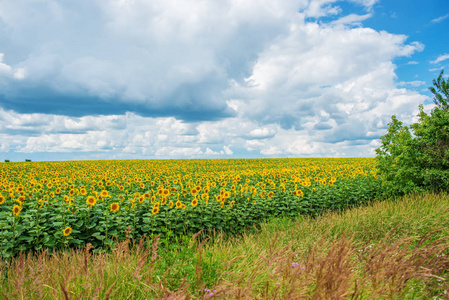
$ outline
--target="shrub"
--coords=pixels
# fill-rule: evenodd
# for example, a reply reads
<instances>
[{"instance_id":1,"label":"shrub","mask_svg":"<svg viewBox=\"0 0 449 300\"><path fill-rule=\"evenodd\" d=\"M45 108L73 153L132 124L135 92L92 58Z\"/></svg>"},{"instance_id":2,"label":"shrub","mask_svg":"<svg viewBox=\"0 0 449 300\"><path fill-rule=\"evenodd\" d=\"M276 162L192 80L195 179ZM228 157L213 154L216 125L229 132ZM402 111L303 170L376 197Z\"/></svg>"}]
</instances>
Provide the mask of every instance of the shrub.
<instances>
[{"instance_id":1,"label":"shrub","mask_svg":"<svg viewBox=\"0 0 449 300\"><path fill-rule=\"evenodd\" d=\"M406 126L393 115L387 133L381 137L382 144L380 148L376 149L376 157L377 165L386 193L390 195L398 195L426 190L437 192L448 191L449 185L449 91L449 83L444 80L442 71L437 79L432 81L434 86L429 88L434 95L435 106L429 115L425 113L422 104L419 108L418 122Z\"/></svg>"}]
</instances>

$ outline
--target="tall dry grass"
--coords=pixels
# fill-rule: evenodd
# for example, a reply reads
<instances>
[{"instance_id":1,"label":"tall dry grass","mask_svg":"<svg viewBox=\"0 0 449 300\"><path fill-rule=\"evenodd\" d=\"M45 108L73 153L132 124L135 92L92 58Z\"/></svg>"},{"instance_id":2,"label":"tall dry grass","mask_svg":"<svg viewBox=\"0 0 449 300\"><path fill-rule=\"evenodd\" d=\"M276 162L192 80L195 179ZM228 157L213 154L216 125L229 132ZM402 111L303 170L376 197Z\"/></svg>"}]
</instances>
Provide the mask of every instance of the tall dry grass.
<instances>
[{"instance_id":1,"label":"tall dry grass","mask_svg":"<svg viewBox=\"0 0 449 300\"><path fill-rule=\"evenodd\" d=\"M449 245L447 229L449 206L448 195L423 195L409 197L392 202L376 203L371 206L325 216L320 219L274 220L264 225L260 232L251 232L235 238L215 237L213 242L201 240L196 236L175 250L166 250L157 236L148 244L143 240L132 245L127 241L120 243L109 253L95 253L88 244L84 249L48 255L45 251L37 255L23 254L8 263L0 266L0 294L5 299L245 299L414 299L435 297L447 300L449 257Z\"/></svg>"}]
</instances>

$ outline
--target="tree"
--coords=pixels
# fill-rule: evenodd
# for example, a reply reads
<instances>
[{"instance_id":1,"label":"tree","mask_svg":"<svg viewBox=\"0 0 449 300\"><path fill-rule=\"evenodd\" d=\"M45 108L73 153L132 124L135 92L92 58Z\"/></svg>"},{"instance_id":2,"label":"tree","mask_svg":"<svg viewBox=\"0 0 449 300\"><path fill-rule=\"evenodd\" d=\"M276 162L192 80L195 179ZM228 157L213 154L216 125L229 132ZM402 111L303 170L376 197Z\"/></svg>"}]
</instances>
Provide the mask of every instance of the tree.
<instances>
[{"instance_id":1,"label":"tree","mask_svg":"<svg viewBox=\"0 0 449 300\"><path fill-rule=\"evenodd\" d=\"M408 127L404 126L393 114L387 133L381 137L381 147L376 150L377 165L386 193L392 195L398 195L426 190L430 190L436 192L449 191L449 83L444 80L442 71L437 79L432 81L434 86L428 88L434 95L435 106L429 115L425 113L422 104L419 108L418 122L412 124Z\"/></svg>"}]
</instances>

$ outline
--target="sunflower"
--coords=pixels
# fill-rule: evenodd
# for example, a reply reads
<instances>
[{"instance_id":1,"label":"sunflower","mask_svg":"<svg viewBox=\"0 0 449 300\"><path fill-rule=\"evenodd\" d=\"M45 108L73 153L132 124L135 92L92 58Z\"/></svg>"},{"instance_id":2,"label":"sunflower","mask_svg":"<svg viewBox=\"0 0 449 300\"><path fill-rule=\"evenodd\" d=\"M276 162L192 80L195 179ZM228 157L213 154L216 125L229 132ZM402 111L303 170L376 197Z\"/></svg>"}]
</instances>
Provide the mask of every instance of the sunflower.
<instances>
[{"instance_id":1,"label":"sunflower","mask_svg":"<svg viewBox=\"0 0 449 300\"><path fill-rule=\"evenodd\" d=\"M173 208L174 204L173 201L170 201L169 203L169 207L172 208Z\"/></svg>"},{"instance_id":2,"label":"sunflower","mask_svg":"<svg viewBox=\"0 0 449 300\"><path fill-rule=\"evenodd\" d=\"M194 198L191 203L191 206L196 207L198 204L198 200L195 198Z\"/></svg>"},{"instance_id":3,"label":"sunflower","mask_svg":"<svg viewBox=\"0 0 449 300\"><path fill-rule=\"evenodd\" d=\"M18 205L14 205L13 210L13 214L15 215L19 215L21 210L21 207Z\"/></svg>"},{"instance_id":4,"label":"sunflower","mask_svg":"<svg viewBox=\"0 0 449 300\"><path fill-rule=\"evenodd\" d=\"M17 199L20 204L23 204L25 201L25 196L19 196L18 199Z\"/></svg>"},{"instance_id":5,"label":"sunflower","mask_svg":"<svg viewBox=\"0 0 449 300\"><path fill-rule=\"evenodd\" d=\"M145 198L144 194L143 196L142 194L140 197L139 195L138 202L141 204L144 202Z\"/></svg>"},{"instance_id":6,"label":"sunflower","mask_svg":"<svg viewBox=\"0 0 449 300\"><path fill-rule=\"evenodd\" d=\"M296 190L294 193L294 195L299 197L303 197L304 195L303 191L299 190Z\"/></svg>"},{"instance_id":7,"label":"sunflower","mask_svg":"<svg viewBox=\"0 0 449 300\"><path fill-rule=\"evenodd\" d=\"M111 206L111 211L116 212L119 210L119 204L117 203L112 203Z\"/></svg>"},{"instance_id":8,"label":"sunflower","mask_svg":"<svg viewBox=\"0 0 449 300\"><path fill-rule=\"evenodd\" d=\"M87 194L87 190L83 188L81 188L80 191L81 195L85 196Z\"/></svg>"},{"instance_id":9,"label":"sunflower","mask_svg":"<svg viewBox=\"0 0 449 300\"><path fill-rule=\"evenodd\" d=\"M72 232L72 228L70 227L66 227L63 231L63 235L65 236L69 236Z\"/></svg>"},{"instance_id":10,"label":"sunflower","mask_svg":"<svg viewBox=\"0 0 449 300\"><path fill-rule=\"evenodd\" d=\"M100 194L101 197L103 198L110 197L109 192L106 190L102 190Z\"/></svg>"},{"instance_id":11,"label":"sunflower","mask_svg":"<svg viewBox=\"0 0 449 300\"><path fill-rule=\"evenodd\" d=\"M88 196L86 202L88 205L93 206L95 205L96 201L95 197L91 196Z\"/></svg>"},{"instance_id":12,"label":"sunflower","mask_svg":"<svg viewBox=\"0 0 449 300\"><path fill-rule=\"evenodd\" d=\"M167 198L166 197L162 197L161 204L161 205L165 205L167 202Z\"/></svg>"},{"instance_id":13,"label":"sunflower","mask_svg":"<svg viewBox=\"0 0 449 300\"><path fill-rule=\"evenodd\" d=\"M182 202L178 200L176 203L176 208L182 208Z\"/></svg>"},{"instance_id":14,"label":"sunflower","mask_svg":"<svg viewBox=\"0 0 449 300\"><path fill-rule=\"evenodd\" d=\"M0 204L3 204L5 202L5 198L1 195L0 196Z\"/></svg>"},{"instance_id":15,"label":"sunflower","mask_svg":"<svg viewBox=\"0 0 449 300\"><path fill-rule=\"evenodd\" d=\"M232 208L235 203L235 201L231 201L230 205L231 207Z\"/></svg>"},{"instance_id":16,"label":"sunflower","mask_svg":"<svg viewBox=\"0 0 449 300\"><path fill-rule=\"evenodd\" d=\"M152 210L152 214L155 215L153 214L158 214L159 210L159 206L154 206Z\"/></svg>"}]
</instances>

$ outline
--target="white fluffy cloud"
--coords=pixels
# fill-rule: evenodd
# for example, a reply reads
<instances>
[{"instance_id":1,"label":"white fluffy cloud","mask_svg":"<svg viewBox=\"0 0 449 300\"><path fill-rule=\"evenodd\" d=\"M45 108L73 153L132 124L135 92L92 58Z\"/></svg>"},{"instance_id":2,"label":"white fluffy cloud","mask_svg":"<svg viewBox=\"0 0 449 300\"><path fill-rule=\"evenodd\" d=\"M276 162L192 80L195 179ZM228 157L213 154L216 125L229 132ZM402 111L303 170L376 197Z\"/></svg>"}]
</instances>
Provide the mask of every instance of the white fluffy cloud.
<instances>
[{"instance_id":1,"label":"white fluffy cloud","mask_svg":"<svg viewBox=\"0 0 449 300\"><path fill-rule=\"evenodd\" d=\"M364 14L347 14L336 0L298 0L276 1L235 0L217 1L163 1L125 0L61 2L53 0L26 1L25 7L13 1L0 2L0 25L4 34L0 38L4 46L0 48L0 96L0 151L14 151L22 153L49 152L103 152L112 158L141 157L189 157L272 156L371 156L378 137L383 134L393 113L406 122L412 122L417 106L427 98L408 88L422 85L422 81L396 82L394 58L410 57L425 47L418 42L408 41L406 36L363 27L363 21L371 17L377 0L347 0L363 8ZM443 54L433 62L437 63L447 59ZM332 17L326 24L319 17ZM39 25L39 34L34 33Z\"/></svg>"}]
</instances>

